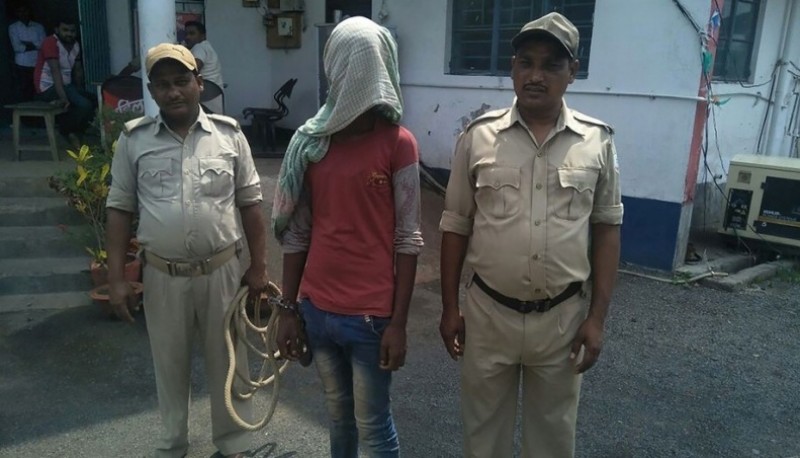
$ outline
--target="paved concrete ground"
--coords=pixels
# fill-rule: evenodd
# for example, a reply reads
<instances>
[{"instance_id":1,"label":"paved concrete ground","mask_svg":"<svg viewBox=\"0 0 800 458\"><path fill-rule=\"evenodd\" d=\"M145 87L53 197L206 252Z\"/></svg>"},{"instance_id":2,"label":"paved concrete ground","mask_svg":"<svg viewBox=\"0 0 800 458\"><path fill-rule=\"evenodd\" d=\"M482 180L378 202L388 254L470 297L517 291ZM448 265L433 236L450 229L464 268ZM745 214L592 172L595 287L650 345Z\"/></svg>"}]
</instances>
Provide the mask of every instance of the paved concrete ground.
<instances>
[{"instance_id":1,"label":"paved concrete ground","mask_svg":"<svg viewBox=\"0 0 800 458\"><path fill-rule=\"evenodd\" d=\"M800 285L776 281L732 294L697 286L677 286L621 275L608 323L605 348L599 364L585 378L578 430L578 457L800 457L800 335ZM158 432L158 415L150 353L142 315L134 326L101 318L97 309L90 306L62 310L54 309L1 314L0 328L0 456L43 457L146 457ZM422 257L409 326L409 355L406 367L395 375L393 390L395 411L404 457L460 457L458 366L446 356L437 332L439 308L437 272L438 238L435 230L442 199L426 192L423 203L427 248ZM253 440L256 457L326 457L327 436L321 388L313 370L294 366L287 371L278 409L271 423ZM210 440L209 408L200 359L195 361L190 432L192 446L189 457L209 457L215 452ZM259 161L267 195L271 195L278 161ZM270 271L278 278L279 257L273 242L270 246Z\"/></svg>"}]
</instances>

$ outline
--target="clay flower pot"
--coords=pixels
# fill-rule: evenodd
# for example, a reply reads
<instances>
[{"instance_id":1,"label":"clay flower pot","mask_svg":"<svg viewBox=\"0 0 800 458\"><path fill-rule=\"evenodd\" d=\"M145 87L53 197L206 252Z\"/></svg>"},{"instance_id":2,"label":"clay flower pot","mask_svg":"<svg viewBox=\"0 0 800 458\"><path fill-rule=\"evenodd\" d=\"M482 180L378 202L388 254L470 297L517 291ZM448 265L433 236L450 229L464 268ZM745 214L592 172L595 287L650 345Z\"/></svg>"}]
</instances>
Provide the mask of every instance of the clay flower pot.
<instances>
[{"instance_id":1,"label":"clay flower pot","mask_svg":"<svg viewBox=\"0 0 800 458\"><path fill-rule=\"evenodd\" d=\"M93 300L100 308L103 315L110 318L116 317L109 301L109 284L103 284L103 285L96 287L90 292L90 296ZM129 281L129 282L135 293L139 304L134 311L138 311L141 306L141 298L143 290L143 284L139 282Z\"/></svg>"},{"instance_id":2,"label":"clay flower pot","mask_svg":"<svg viewBox=\"0 0 800 458\"><path fill-rule=\"evenodd\" d=\"M124 279L130 282L139 282L141 278L141 262L137 257L132 254L128 254L127 257L128 262L125 264L124 271ZM95 261L91 261L90 272L93 284L96 287L104 285L108 283L108 270L106 266L100 264Z\"/></svg>"}]
</instances>

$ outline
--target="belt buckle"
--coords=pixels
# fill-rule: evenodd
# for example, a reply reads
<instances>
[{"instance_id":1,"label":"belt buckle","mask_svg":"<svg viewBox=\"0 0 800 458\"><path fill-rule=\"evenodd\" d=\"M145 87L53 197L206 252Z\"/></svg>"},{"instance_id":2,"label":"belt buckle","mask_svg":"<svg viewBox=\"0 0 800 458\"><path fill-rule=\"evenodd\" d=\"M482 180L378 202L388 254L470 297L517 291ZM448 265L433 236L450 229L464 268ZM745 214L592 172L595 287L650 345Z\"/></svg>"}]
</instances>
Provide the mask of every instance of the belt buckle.
<instances>
[{"instance_id":1,"label":"belt buckle","mask_svg":"<svg viewBox=\"0 0 800 458\"><path fill-rule=\"evenodd\" d=\"M211 262L212 258L210 257L205 259L198 262L199 266L198 265L200 272L204 275L208 275L210 272L209 266Z\"/></svg>"},{"instance_id":2,"label":"belt buckle","mask_svg":"<svg viewBox=\"0 0 800 458\"><path fill-rule=\"evenodd\" d=\"M197 262L193 263L183 262L172 262L168 261L167 263L170 276L193 276L194 273L198 271L205 273L207 269L205 261Z\"/></svg>"},{"instance_id":3,"label":"belt buckle","mask_svg":"<svg viewBox=\"0 0 800 458\"><path fill-rule=\"evenodd\" d=\"M550 309L550 305L551 299L543 299L545 300L523 301L518 301L518 311L521 313L526 314L534 311L538 313L544 313Z\"/></svg>"}]
</instances>

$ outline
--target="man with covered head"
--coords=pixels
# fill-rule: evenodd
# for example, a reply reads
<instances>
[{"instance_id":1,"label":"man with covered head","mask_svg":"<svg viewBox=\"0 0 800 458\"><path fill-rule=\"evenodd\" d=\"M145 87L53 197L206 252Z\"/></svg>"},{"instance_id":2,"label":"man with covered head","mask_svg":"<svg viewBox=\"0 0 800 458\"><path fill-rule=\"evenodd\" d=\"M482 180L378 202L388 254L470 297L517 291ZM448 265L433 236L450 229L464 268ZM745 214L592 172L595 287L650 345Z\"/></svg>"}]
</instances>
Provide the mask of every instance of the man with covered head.
<instances>
[{"instance_id":1,"label":"man with covered head","mask_svg":"<svg viewBox=\"0 0 800 458\"><path fill-rule=\"evenodd\" d=\"M623 212L613 132L607 124L568 108L562 97L578 71L578 30L567 18L555 12L526 24L513 39L512 78L516 96L512 107L491 112L474 121L458 139L440 225L443 233L441 255L442 298L443 308L440 329L447 351L455 359L462 357L461 376L465 458L510 458L513 453L514 424L521 392L522 457L563 458L573 457L576 419L582 374L596 362L602 346L604 324L615 281L620 247L620 226ZM473 274L467 282L465 304L459 309L459 281L465 260ZM587 304L585 282L592 276L591 298Z\"/></svg>"},{"instance_id":2,"label":"man with covered head","mask_svg":"<svg viewBox=\"0 0 800 458\"><path fill-rule=\"evenodd\" d=\"M241 285L247 285L252 298L257 298L267 285L265 236L266 228L260 204L262 197L259 178L246 140L236 120L221 115L205 114L200 108L199 100L203 85L195 59L189 50L183 46L164 43L151 48L146 57L148 88L160 111L156 117L145 116L128 122L118 140L111 168L112 182L107 201L107 237L110 301L120 319L133 321L130 311L136 300L130 286L122 277L133 215L139 216L137 237L143 249L144 273L144 307L154 366L163 433L155 453L157 457L184 457L188 448L188 416L192 349L195 338L204 356L210 402L213 442L223 457L239 457L250 447L251 436L234 423L225 406L225 381L229 360L224 341L223 323L226 312ZM233 396L234 408L249 420L251 404ZM243 274L240 259L244 237L251 255L248 269ZM239 360L241 368L247 361Z\"/></svg>"},{"instance_id":3,"label":"man with covered head","mask_svg":"<svg viewBox=\"0 0 800 458\"><path fill-rule=\"evenodd\" d=\"M398 124L403 111L399 80L396 42L388 30L361 16L345 20L333 30L324 50L324 67L330 90L326 102L316 115L299 128L291 140L280 174L273 207L273 229L283 248L283 296L277 339L281 353L294 360L310 351L323 384L330 421L330 456L338 458L357 458L359 444L369 457L398 457L399 443L390 407L390 384L393 372L404 365L406 350L406 324L419 251L423 243L420 230L420 194L417 145L412 133Z\"/></svg>"}]
</instances>

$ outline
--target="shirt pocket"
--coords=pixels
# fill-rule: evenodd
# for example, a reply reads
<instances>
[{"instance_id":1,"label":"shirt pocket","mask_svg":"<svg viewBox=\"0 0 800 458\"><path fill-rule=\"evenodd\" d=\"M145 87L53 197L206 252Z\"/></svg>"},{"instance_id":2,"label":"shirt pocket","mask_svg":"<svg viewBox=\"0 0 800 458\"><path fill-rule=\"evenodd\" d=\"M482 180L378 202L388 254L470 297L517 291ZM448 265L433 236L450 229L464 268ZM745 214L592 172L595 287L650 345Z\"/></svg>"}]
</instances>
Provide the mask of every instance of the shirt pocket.
<instances>
[{"instance_id":1,"label":"shirt pocket","mask_svg":"<svg viewBox=\"0 0 800 458\"><path fill-rule=\"evenodd\" d=\"M594 193L600 170L588 168L558 168L558 180L554 205L554 213L556 217L566 220L575 221L590 214L593 207Z\"/></svg>"},{"instance_id":2,"label":"shirt pocket","mask_svg":"<svg viewBox=\"0 0 800 458\"><path fill-rule=\"evenodd\" d=\"M477 189L475 198L478 209L491 217L501 219L512 217L520 211L520 203L521 199L520 188L521 174L520 170L508 167L493 167L480 170L477 175L476 184Z\"/></svg>"},{"instance_id":3,"label":"shirt pocket","mask_svg":"<svg viewBox=\"0 0 800 458\"><path fill-rule=\"evenodd\" d=\"M144 197L154 200L172 200L179 194L180 186L180 179L176 162L169 158L142 158L138 164L138 186L140 191Z\"/></svg>"},{"instance_id":4,"label":"shirt pocket","mask_svg":"<svg viewBox=\"0 0 800 458\"><path fill-rule=\"evenodd\" d=\"M203 194L210 197L219 197L228 194L232 194L235 188L234 183L233 160L221 158L199 158L200 180L200 187Z\"/></svg>"}]
</instances>

